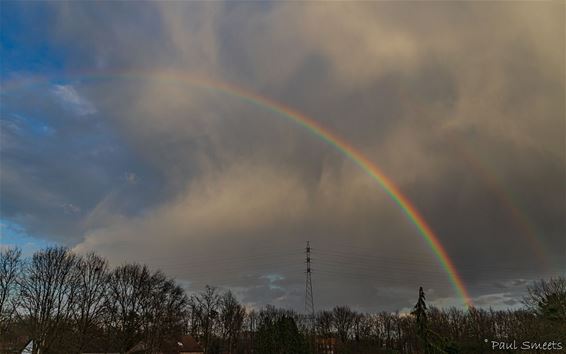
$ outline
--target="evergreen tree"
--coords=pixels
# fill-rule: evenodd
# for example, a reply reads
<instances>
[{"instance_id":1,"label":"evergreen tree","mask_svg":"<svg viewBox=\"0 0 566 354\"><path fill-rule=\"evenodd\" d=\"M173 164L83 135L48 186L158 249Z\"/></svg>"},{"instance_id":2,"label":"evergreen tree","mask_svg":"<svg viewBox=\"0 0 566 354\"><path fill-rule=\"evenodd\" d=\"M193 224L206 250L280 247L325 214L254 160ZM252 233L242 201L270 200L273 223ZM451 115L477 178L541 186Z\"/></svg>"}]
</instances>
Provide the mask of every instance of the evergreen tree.
<instances>
[{"instance_id":1,"label":"evergreen tree","mask_svg":"<svg viewBox=\"0 0 566 354\"><path fill-rule=\"evenodd\" d=\"M416 317L417 335L421 340L425 348L425 352L427 353L431 352L427 336L427 307L425 301L426 299L424 291L422 287L420 287L418 300L414 307L412 314Z\"/></svg>"},{"instance_id":2,"label":"evergreen tree","mask_svg":"<svg viewBox=\"0 0 566 354\"><path fill-rule=\"evenodd\" d=\"M557 322L566 323L566 277L557 277L546 280L541 280L530 285L527 288L528 294L523 300L524 304L544 319Z\"/></svg>"},{"instance_id":3,"label":"evergreen tree","mask_svg":"<svg viewBox=\"0 0 566 354\"><path fill-rule=\"evenodd\" d=\"M523 302L531 312L536 315L538 323L546 327L544 331L548 338L553 340L558 339L563 341L566 340L566 277L562 276L541 280L533 283L527 287L528 293L523 300Z\"/></svg>"},{"instance_id":4,"label":"evergreen tree","mask_svg":"<svg viewBox=\"0 0 566 354\"><path fill-rule=\"evenodd\" d=\"M300 354L304 354L308 351L304 336L300 333L293 316L285 311L276 310L272 308L268 308L260 314L261 318L256 338L256 353L261 354L285 354L289 353Z\"/></svg>"}]
</instances>

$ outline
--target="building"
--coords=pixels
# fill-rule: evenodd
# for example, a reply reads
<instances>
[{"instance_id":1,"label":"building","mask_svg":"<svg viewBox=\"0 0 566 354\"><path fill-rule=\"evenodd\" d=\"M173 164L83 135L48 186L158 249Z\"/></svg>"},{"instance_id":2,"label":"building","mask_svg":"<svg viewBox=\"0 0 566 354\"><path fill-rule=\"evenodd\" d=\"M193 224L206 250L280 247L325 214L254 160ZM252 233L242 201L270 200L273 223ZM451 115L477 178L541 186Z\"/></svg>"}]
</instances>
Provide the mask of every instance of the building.
<instances>
[{"instance_id":1,"label":"building","mask_svg":"<svg viewBox=\"0 0 566 354\"><path fill-rule=\"evenodd\" d=\"M190 335L184 335L176 341L172 341L164 346L158 354L204 354L204 350L196 340ZM140 342L127 352L128 354L146 353L146 346L144 342Z\"/></svg>"},{"instance_id":2,"label":"building","mask_svg":"<svg viewBox=\"0 0 566 354\"><path fill-rule=\"evenodd\" d=\"M120 351L115 348L112 348L101 346L92 345L84 349L81 353L82 354L120 354Z\"/></svg>"},{"instance_id":3,"label":"building","mask_svg":"<svg viewBox=\"0 0 566 354\"><path fill-rule=\"evenodd\" d=\"M321 337L317 336L316 338L315 336L315 341L316 353L319 354L337 354L337 339L333 337Z\"/></svg>"},{"instance_id":4,"label":"building","mask_svg":"<svg viewBox=\"0 0 566 354\"><path fill-rule=\"evenodd\" d=\"M4 354L31 354L33 349L33 341L26 336L20 336L10 340L5 338L0 338L0 353Z\"/></svg>"},{"instance_id":5,"label":"building","mask_svg":"<svg viewBox=\"0 0 566 354\"><path fill-rule=\"evenodd\" d=\"M114 344L110 343L106 340L93 340L86 345L81 352L81 354L120 354L120 349Z\"/></svg>"},{"instance_id":6,"label":"building","mask_svg":"<svg viewBox=\"0 0 566 354\"><path fill-rule=\"evenodd\" d=\"M164 354L204 354L204 350L198 342L190 335L185 335L180 338L180 340L175 343L170 344L169 348L163 348L167 350L162 353Z\"/></svg>"}]
</instances>

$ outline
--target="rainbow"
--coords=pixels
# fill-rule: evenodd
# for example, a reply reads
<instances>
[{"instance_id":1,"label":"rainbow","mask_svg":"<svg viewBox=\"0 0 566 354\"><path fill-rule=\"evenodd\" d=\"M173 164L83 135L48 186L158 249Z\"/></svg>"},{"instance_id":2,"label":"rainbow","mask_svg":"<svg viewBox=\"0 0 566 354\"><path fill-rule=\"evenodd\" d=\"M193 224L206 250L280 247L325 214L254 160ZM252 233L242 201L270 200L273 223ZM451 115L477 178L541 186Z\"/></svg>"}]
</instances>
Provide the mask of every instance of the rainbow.
<instances>
[{"instance_id":1,"label":"rainbow","mask_svg":"<svg viewBox=\"0 0 566 354\"><path fill-rule=\"evenodd\" d=\"M538 235L535 227L528 217L526 213L520 208L519 204L498 177L496 172L489 166L474 154L470 148L467 148L466 144L456 137L448 134L446 137L461 159L463 159L475 174L493 194L501 205L505 207L514 226L525 238L529 244L530 248L538 259L543 269L548 270L549 263L547 257L545 257L545 248ZM400 90L400 96L409 104L405 105L412 108L414 114L419 116L424 115L418 102L409 98L410 96L404 90Z\"/></svg>"},{"instance_id":2,"label":"rainbow","mask_svg":"<svg viewBox=\"0 0 566 354\"><path fill-rule=\"evenodd\" d=\"M358 149L313 119L291 108L269 98L261 96L249 90L226 83L175 72L161 72L159 73L120 73L109 75L92 74L72 76L81 80L106 80L125 79L148 78L185 83L195 86L211 90L239 98L244 101L288 119L308 131L334 148L357 165L369 176L383 188L388 195L401 209L405 215L417 229L419 234L432 251L449 278L450 282L457 294L468 307L473 307L472 299L465 285L454 264L437 236L414 205L392 180L386 176L384 172ZM40 81L44 82L49 80L44 78L24 81L24 85ZM7 86L3 86L4 93Z\"/></svg>"},{"instance_id":3,"label":"rainbow","mask_svg":"<svg viewBox=\"0 0 566 354\"><path fill-rule=\"evenodd\" d=\"M535 228L526 215L517 205L519 205L515 200L511 193L505 189L503 183L500 182L495 172L490 170L490 167L477 158L472 155L463 143L451 137L448 137L459 154L474 171L476 176L479 176L497 199L501 205L505 206L510 218L514 221L514 225L517 230L524 235L531 248L534 252L543 268L547 270L549 265L545 253L545 249L538 236Z\"/></svg>"}]
</instances>

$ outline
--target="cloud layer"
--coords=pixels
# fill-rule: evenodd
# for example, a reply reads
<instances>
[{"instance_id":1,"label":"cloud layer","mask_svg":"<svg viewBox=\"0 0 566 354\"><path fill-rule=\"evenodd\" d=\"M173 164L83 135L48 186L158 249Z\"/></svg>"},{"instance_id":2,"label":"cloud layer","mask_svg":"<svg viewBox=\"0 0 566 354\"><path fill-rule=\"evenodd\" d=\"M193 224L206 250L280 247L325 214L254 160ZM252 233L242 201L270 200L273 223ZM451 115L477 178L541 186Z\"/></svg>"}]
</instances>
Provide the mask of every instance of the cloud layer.
<instances>
[{"instance_id":1,"label":"cloud layer","mask_svg":"<svg viewBox=\"0 0 566 354\"><path fill-rule=\"evenodd\" d=\"M31 235L68 244L81 251L97 250L117 263L127 260L144 261L164 269L196 289L206 283L233 287L248 304L272 303L301 308L304 242L310 239L314 247L315 291L320 308L346 302L363 309L401 309L410 306L419 284L430 290L432 300L440 304L455 304L453 289L429 248L399 208L376 183L338 151L300 127L263 107L253 106L239 98L182 81L183 75L196 75L241 86L301 111L356 146L387 173L416 205L438 235L472 292L481 304L510 304L519 290L502 290L497 284L549 275L564 269L566 170L564 135L564 4L556 3L239 3L159 2L130 7L116 3L52 3L45 22L53 24L44 35L54 50L65 56L65 67L51 82L4 91L2 118L2 217L23 226ZM25 21L36 8L31 3L12 10ZM44 72L11 71L6 82ZM542 260L533 249L533 241L543 249ZM527 219L533 230L526 230L519 217Z\"/></svg>"}]
</instances>

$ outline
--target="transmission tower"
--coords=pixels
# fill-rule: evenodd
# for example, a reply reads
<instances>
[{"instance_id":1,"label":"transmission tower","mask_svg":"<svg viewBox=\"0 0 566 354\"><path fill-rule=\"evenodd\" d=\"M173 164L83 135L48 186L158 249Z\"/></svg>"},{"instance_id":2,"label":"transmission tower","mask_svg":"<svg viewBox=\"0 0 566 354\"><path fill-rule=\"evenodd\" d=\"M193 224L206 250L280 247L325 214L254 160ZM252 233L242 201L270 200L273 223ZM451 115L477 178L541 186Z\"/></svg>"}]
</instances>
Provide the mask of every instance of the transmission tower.
<instances>
[{"instance_id":1,"label":"transmission tower","mask_svg":"<svg viewBox=\"0 0 566 354\"><path fill-rule=\"evenodd\" d=\"M312 330L314 323L314 305L312 285L311 272L311 250L310 243L311 242L307 241L305 252L306 256L306 279L305 302L305 313L308 319L309 325Z\"/></svg>"}]
</instances>

